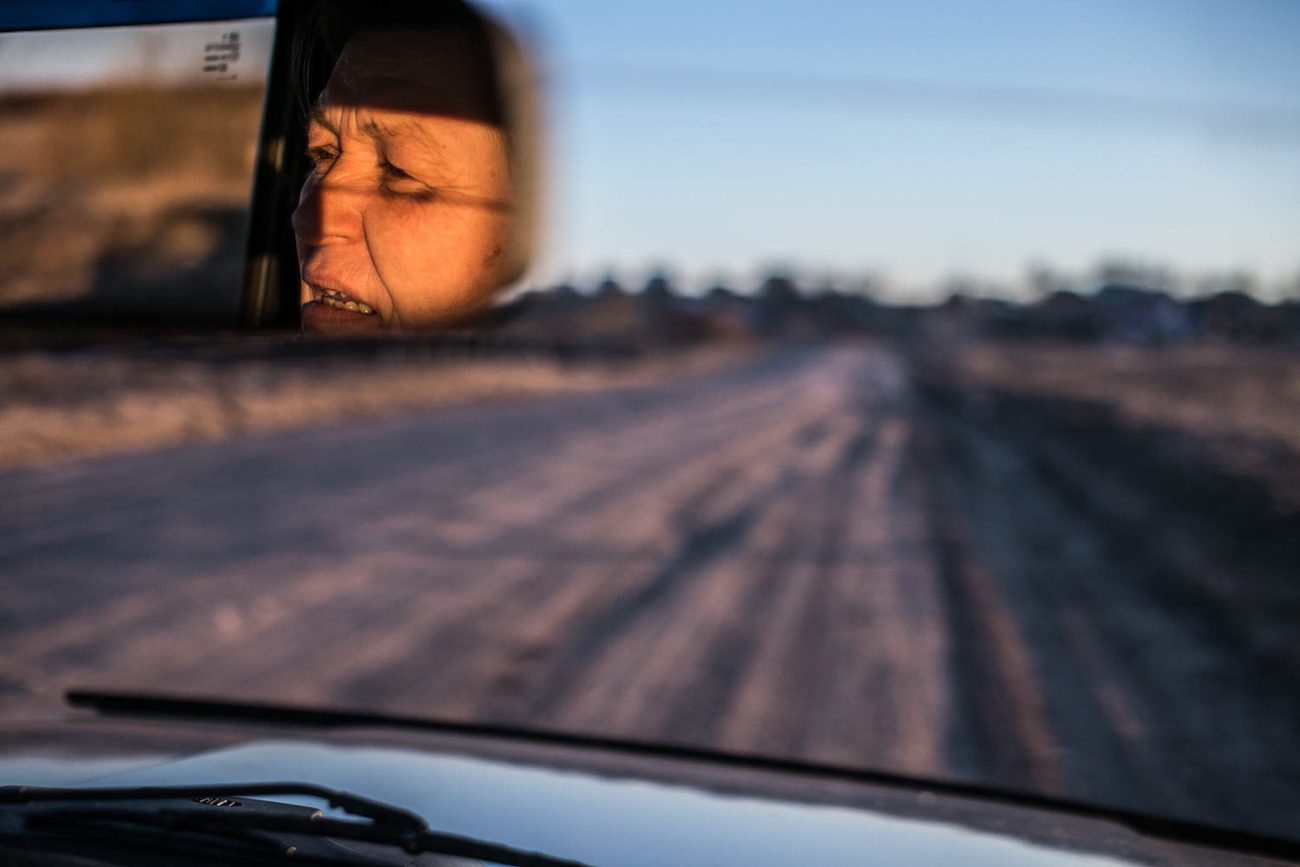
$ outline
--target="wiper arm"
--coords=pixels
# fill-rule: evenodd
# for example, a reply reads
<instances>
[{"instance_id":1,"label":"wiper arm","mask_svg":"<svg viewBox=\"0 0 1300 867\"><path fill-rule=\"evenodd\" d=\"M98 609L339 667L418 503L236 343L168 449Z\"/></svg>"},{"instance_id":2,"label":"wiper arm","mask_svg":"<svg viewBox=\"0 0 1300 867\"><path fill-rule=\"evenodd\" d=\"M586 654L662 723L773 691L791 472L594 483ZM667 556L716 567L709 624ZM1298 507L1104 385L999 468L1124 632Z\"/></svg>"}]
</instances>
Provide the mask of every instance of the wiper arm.
<instances>
[{"instance_id":1,"label":"wiper arm","mask_svg":"<svg viewBox=\"0 0 1300 867\"><path fill-rule=\"evenodd\" d=\"M111 788L52 788L21 786L0 787L0 804L78 803L87 805L44 809L28 818L28 825L91 821L121 822L175 830L237 835L247 831L272 831L316 837L344 839L399 847L411 854L430 853L487 861L511 867L589 867L581 863L462 836L430 830L426 822L413 812L375 800L313 784L288 782L165 787ZM278 796L305 796L325 800L330 806L371 821L365 822L327 818L318 810L307 813L224 809L215 810L170 803L146 807L125 805L134 801L190 801L206 806L239 806L236 797ZM123 806L98 806L106 802L122 802Z\"/></svg>"},{"instance_id":2,"label":"wiper arm","mask_svg":"<svg viewBox=\"0 0 1300 867\"><path fill-rule=\"evenodd\" d=\"M331 808L341 809L349 814L371 819L374 824L389 826L407 833L416 833L427 830L426 822L415 813L372 799L314 784L294 782L275 782L208 786L108 788L70 788L19 786L0 787L0 804L11 803L166 800L185 799L207 804L213 799L283 795L313 797L327 802Z\"/></svg>"}]
</instances>

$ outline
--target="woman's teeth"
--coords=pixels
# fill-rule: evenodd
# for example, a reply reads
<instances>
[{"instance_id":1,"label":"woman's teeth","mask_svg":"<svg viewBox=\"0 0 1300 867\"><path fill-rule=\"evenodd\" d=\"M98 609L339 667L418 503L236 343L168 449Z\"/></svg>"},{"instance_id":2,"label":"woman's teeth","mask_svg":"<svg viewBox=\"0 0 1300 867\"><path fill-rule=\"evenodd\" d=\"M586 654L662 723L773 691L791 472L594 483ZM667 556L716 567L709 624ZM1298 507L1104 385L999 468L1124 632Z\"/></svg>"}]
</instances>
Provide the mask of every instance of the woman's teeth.
<instances>
[{"instance_id":1,"label":"woman's teeth","mask_svg":"<svg viewBox=\"0 0 1300 867\"><path fill-rule=\"evenodd\" d=\"M373 315L375 311L368 305L350 299L346 294L336 290L324 289L320 300L329 306L336 308L367 315Z\"/></svg>"}]
</instances>

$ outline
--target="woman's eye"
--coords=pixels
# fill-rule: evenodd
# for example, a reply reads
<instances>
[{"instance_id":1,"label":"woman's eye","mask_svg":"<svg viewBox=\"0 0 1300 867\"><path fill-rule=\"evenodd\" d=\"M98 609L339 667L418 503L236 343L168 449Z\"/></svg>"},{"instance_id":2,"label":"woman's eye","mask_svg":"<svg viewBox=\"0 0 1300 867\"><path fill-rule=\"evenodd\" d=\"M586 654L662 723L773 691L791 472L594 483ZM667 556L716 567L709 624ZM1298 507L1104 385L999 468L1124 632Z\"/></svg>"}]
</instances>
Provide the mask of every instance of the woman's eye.
<instances>
[{"instance_id":1,"label":"woman's eye","mask_svg":"<svg viewBox=\"0 0 1300 867\"><path fill-rule=\"evenodd\" d=\"M387 179L396 180L403 180L412 179L411 175L402 169L386 161L382 164L382 168Z\"/></svg>"},{"instance_id":2,"label":"woman's eye","mask_svg":"<svg viewBox=\"0 0 1300 867\"><path fill-rule=\"evenodd\" d=\"M326 146L315 146L307 148L306 155L307 159L313 164L318 165L331 161L337 156L333 148Z\"/></svg>"},{"instance_id":3,"label":"woman's eye","mask_svg":"<svg viewBox=\"0 0 1300 867\"><path fill-rule=\"evenodd\" d=\"M422 181L401 168L385 160L381 165L383 189L387 192L410 198L424 199L434 195L435 191Z\"/></svg>"}]
</instances>

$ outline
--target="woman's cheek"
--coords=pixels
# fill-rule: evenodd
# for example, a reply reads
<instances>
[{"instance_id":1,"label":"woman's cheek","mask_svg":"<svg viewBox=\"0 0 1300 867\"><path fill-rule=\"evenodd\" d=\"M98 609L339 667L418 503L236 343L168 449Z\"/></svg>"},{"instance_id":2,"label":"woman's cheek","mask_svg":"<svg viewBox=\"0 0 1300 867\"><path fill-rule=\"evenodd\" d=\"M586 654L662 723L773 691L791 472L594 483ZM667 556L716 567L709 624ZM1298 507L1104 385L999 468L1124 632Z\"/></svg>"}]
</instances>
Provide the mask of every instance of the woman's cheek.
<instances>
[{"instance_id":1,"label":"woman's cheek","mask_svg":"<svg viewBox=\"0 0 1300 867\"><path fill-rule=\"evenodd\" d=\"M437 306L436 300L431 297L431 288L443 281L442 238L435 221L426 209L407 203L393 203L367 227L367 240L374 269L390 300L398 320L406 327L419 327Z\"/></svg>"},{"instance_id":2,"label":"woman's cheek","mask_svg":"<svg viewBox=\"0 0 1300 867\"><path fill-rule=\"evenodd\" d=\"M420 212L402 201L388 201L373 215L366 228L367 241L376 270L385 282L406 277L418 271L421 250L428 244L430 233L423 223Z\"/></svg>"},{"instance_id":3,"label":"woman's cheek","mask_svg":"<svg viewBox=\"0 0 1300 867\"><path fill-rule=\"evenodd\" d=\"M367 225L367 240L375 269L393 305L396 319L403 328L436 325L477 310L500 285L498 262L509 239L510 220L481 208L453 205L445 202L392 201Z\"/></svg>"}]
</instances>

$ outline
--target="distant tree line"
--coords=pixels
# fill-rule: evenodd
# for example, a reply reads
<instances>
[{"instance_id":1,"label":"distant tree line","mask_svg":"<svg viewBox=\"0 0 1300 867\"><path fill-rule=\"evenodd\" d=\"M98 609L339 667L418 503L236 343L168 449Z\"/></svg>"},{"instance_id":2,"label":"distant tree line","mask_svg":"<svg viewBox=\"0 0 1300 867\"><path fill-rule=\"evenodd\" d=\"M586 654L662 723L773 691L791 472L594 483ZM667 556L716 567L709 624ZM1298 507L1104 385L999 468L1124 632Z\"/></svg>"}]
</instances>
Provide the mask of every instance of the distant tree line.
<instances>
[{"instance_id":1,"label":"distant tree line","mask_svg":"<svg viewBox=\"0 0 1300 867\"><path fill-rule=\"evenodd\" d=\"M944 301L923 304L887 303L879 300L869 280L846 292L823 280L812 289L801 286L791 270L774 269L753 288L744 292L719 284L701 292L681 292L666 271L654 272L641 286L629 289L610 276L582 289L568 283L527 292L499 310L498 327L524 334L551 334L573 340L642 343L685 342L720 336L755 338L874 335L908 338L1048 338L1090 341L1166 342L1205 339L1300 346L1300 277L1286 299L1273 304L1260 300L1257 280L1244 271L1193 279L1193 293L1167 269L1117 261L1102 262L1086 280L1087 291L1078 290L1084 281L1040 265L1028 269L1026 300L1012 301L994 287L956 279Z\"/></svg>"}]
</instances>

